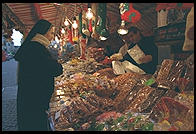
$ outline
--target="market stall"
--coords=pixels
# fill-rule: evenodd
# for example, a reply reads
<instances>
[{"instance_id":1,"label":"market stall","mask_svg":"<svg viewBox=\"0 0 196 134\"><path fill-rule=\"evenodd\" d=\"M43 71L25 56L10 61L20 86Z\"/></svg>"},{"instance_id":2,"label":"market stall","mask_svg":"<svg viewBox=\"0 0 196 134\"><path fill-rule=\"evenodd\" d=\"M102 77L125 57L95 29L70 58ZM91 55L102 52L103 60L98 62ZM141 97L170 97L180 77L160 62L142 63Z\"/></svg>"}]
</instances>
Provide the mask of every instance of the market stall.
<instances>
[{"instance_id":1,"label":"market stall","mask_svg":"<svg viewBox=\"0 0 196 134\"><path fill-rule=\"evenodd\" d=\"M154 3L145 8L140 8L147 3L136 4L132 3L118 3L117 7L114 3L108 3L74 4L52 3L57 10L56 15L60 13L59 25L55 20L55 25L56 29L54 45L51 45L51 51L55 52L55 58L63 65L63 74L55 78L55 87L49 103L48 116L50 128L54 131L194 131L194 50L193 45L189 42L184 44L187 29L186 22L186 16L190 13L190 9L195 6L191 3L188 4L184 3L179 4L173 3ZM110 53L114 53L124 44L124 40L120 40L120 35L126 35L129 31L125 28L131 26L136 26L140 28L144 35L155 35L155 43L159 48L157 69L152 75L140 70L131 64L124 62L125 66L129 66L122 74L119 66L113 66L112 56L106 52L109 48ZM38 17L43 17L38 7L43 4L35 4L34 7L36 9ZM134 59L136 62L138 56L134 50L132 55L136 55ZM190 44L189 49L183 50L185 45ZM116 33L112 32L115 26L117 26ZM162 50L168 48L167 54ZM73 16L73 22L68 18ZM119 21L118 25L116 21L112 23L115 19ZM70 8L73 13L68 12ZM143 52L141 56L146 56ZM11 7L13 4L7 4ZM86 15L91 12L90 16ZM66 12L69 15L65 16Z\"/></svg>"},{"instance_id":2,"label":"market stall","mask_svg":"<svg viewBox=\"0 0 196 134\"><path fill-rule=\"evenodd\" d=\"M186 63L180 61L164 60L159 71L157 69L157 74L151 75L143 75L136 73L126 73L118 76L113 73L111 68L105 67L92 60L93 61L84 61L76 59L63 64L64 69L64 74L56 78L55 90L51 99L49 116L52 120L51 124L56 131L81 130L114 130L152 130L150 131L156 130L160 131L169 130L194 130L194 98L193 81L189 80L190 71L194 68L190 69ZM84 69L86 65L89 67L89 62L92 68Z\"/></svg>"},{"instance_id":3,"label":"market stall","mask_svg":"<svg viewBox=\"0 0 196 134\"><path fill-rule=\"evenodd\" d=\"M116 74L109 58L104 56L104 48L89 47L85 49L86 53L85 59L75 57L68 61L63 63L64 71L63 75L56 78L55 86L55 90L51 99L49 113L50 126L55 131L194 131L194 85L193 78L191 75L194 70L194 59L192 55L183 59L170 58L163 59L161 63L154 74L146 74L140 73L134 70L120 74Z\"/></svg>"}]
</instances>

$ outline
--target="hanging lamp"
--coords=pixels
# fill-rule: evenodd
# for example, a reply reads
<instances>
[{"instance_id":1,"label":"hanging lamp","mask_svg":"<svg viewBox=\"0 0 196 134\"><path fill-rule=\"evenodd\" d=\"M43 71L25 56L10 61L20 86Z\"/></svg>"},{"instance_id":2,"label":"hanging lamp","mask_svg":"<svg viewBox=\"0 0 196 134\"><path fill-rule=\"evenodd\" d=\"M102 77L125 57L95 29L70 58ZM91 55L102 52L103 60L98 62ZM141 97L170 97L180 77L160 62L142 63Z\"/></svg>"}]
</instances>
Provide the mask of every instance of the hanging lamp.
<instances>
[{"instance_id":1,"label":"hanging lamp","mask_svg":"<svg viewBox=\"0 0 196 134\"><path fill-rule=\"evenodd\" d=\"M78 25L76 21L76 17L74 15L72 27L75 29L78 28Z\"/></svg>"},{"instance_id":2,"label":"hanging lamp","mask_svg":"<svg viewBox=\"0 0 196 134\"><path fill-rule=\"evenodd\" d=\"M109 34L108 30L106 28L106 21L107 7L106 3L99 3L98 10L98 22L97 22L98 24L97 29L96 29L100 36L99 39L102 40L106 40L108 38Z\"/></svg>"},{"instance_id":3,"label":"hanging lamp","mask_svg":"<svg viewBox=\"0 0 196 134\"><path fill-rule=\"evenodd\" d=\"M66 17L64 24L65 26L69 26L69 22L67 18Z\"/></svg>"},{"instance_id":4,"label":"hanging lamp","mask_svg":"<svg viewBox=\"0 0 196 134\"><path fill-rule=\"evenodd\" d=\"M119 28L117 32L122 35L124 35L128 33L128 30L125 26L125 21L123 19L121 22L121 26Z\"/></svg>"},{"instance_id":5,"label":"hanging lamp","mask_svg":"<svg viewBox=\"0 0 196 134\"><path fill-rule=\"evenodd\" d=\"M88 8L86 13L86 17L89 21L90 20L93 18L93 14L90 3L88 3Z\"/></svg>"}]
</instances>

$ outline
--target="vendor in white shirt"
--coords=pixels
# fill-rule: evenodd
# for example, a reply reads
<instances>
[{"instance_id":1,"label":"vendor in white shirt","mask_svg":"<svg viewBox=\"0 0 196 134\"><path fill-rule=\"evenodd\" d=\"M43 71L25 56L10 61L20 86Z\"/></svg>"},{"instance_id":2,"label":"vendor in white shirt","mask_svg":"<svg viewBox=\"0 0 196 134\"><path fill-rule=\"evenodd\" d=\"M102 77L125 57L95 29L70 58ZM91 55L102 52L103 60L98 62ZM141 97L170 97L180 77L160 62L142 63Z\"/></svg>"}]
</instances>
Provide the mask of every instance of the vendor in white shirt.
<instances>
[{"instance_id":1,"label":"vendor in white shirt","mask_svg":"<svg viewBox=\"0 0 196 134\"><path fill-rule=\"evenodd\" d=\"M125 43L120 49L118 53L114 54L110 57L113 61L112 65L114 70L116 70L115 74L122 74L126 72L129 72L129 70L143 74L147 73L148 74L152 74L156 71L156 67L158 62L158 49L156 45L154 44L153 37L144 37L140 31L137 27L131 27L127 30L129 31L128 34L123 36L123 39ZM121 67L123 66L124 68L125 69L121 68L120 70L120 65Z\"/></svg>"}]
</instances>

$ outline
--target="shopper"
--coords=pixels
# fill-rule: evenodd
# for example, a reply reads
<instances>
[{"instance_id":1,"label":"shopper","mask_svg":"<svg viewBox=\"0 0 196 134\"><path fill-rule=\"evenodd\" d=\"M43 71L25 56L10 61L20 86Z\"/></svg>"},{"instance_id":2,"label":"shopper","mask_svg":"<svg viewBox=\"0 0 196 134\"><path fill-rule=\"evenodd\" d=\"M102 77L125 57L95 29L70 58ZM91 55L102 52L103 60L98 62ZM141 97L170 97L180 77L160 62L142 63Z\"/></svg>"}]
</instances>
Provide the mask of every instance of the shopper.
<instances>
[{"instance_id":1,"label":"shopper","mask_svg":"<svg viewBox=\"0 0 196 134\"><path fill-rule=\"evenodd\" d=\"M125 42L125 44L120 48L119 52L122 56L123 58L121 61L127 60L128 61L134 65L138 67L144 71L145 72L149 74L153 74L155 72L158 61L158 49L156 45L154 44L153 37L150 36L148 37L143 36L140 30L136 27L133 27L133 26L128 29L128 34L122 37ZM139 61L142 63L140 64L139 64L131 57L127 51L128 50L129 50L135 46L137 45L142 51L143 51L145 55L144 57L139 59ZM121 60L113 56L112 56L112 60Z\"/></svg>"},{"instance_id":2,"label":"shopper","mask_svg":"<svg viewBox=\"0 0 196 134\"><path fill-rule=\"evenodd\" d=\"M15 56L14 55L15 60L19 62L18 75L18 82L17 105L17 113L18 129L21 131L44 131L48 130L47 117L46 110L48 110L50 99L54 89L54 77L58 76L62 74L62 65L57 62L57 61L53 59L46 47L50 44L50 40L54 37L54 28L51 23L45 20L39 20L34 26L17 52Z\"/></svg>"}]
</instances>

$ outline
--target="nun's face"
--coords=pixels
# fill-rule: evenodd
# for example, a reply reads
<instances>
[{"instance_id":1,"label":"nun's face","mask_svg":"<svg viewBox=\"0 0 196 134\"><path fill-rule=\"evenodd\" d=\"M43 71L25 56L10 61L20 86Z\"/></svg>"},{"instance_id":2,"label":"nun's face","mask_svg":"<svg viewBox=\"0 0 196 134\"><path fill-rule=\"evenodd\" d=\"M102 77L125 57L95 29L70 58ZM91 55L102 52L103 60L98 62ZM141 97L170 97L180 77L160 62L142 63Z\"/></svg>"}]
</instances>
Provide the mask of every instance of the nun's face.
<instances>
[{"instance_id":1,"label":"nun's face","mask_svg":"<svg viewBox=\"0 0 196 134\"><path fill-rule=\"evenodd\" d=\"M55 27L52 27L44 36L50 41L54 38L55 31Z\"/></svg>"}]
</instances>

